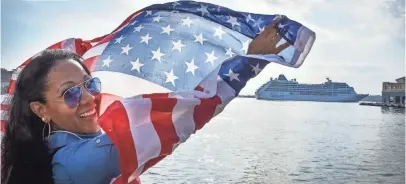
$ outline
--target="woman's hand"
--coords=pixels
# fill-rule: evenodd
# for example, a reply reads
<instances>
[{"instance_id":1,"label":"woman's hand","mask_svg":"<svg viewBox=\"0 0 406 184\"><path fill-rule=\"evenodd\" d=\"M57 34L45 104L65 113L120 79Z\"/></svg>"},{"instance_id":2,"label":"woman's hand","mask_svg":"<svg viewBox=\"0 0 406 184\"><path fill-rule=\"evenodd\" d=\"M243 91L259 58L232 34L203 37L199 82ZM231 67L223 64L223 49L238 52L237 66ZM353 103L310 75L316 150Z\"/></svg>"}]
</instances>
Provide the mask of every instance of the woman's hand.
<instances>
[{"instance_id":1,"label":"woman's hand","mask_svg":"<svg viewBox=\"0 0 406 184\"><path fill-rule=\"evenodd\" d=\"M277 43L281 40L282 37L278 34L276 29L273 27L277 26L275 25L282 19L278 18L275 20L259 35L250 43L247 54L277 54L283 50L290 46L291 45L287 42L277 47L276 48Z\"/></svg>"}]
</instances>

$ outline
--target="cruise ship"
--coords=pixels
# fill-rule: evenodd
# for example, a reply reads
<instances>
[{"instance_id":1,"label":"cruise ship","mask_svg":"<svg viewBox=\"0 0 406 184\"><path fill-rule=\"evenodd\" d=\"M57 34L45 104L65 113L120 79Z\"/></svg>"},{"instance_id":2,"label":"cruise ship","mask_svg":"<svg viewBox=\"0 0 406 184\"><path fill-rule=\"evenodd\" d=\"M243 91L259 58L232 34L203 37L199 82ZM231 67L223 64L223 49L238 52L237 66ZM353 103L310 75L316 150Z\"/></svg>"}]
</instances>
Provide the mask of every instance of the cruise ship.
<instances>
[{"instance_id":1,"label":"cruise ship","mask_svg":"<svg viewBox=\"0 0 406 184\"><path fill-rule=\"evenodd\" d=\"M294 79L289 80L282 74L276 79L272 78L266 83L262 86L256 91L255 95L257 99L272 100L300 101L308 101L331 102L357 102L366 97L370 95L367 94L357 94L354 89L346 83L338 82L332 82L328 77L326 82L319 84L301 84Z\"/></svg>"}]
</instances>

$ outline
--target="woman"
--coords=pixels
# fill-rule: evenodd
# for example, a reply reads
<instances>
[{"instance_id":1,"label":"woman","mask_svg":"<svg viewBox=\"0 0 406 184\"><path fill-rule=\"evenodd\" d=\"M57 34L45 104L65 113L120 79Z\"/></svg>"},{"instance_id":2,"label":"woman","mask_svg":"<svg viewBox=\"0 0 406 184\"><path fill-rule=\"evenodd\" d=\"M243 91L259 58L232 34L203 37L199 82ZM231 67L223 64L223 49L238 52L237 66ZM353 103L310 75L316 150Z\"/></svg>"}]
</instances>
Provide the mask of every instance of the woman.
<instances>
[{"instance_id":1,"label":"woman","mask_svg":"<svg viewBox=\"0 0 406 184\"><path fill-rule=\"evenodd\" d=\"M107 135L102 133L97 121L98 115L96 111L96 97L100 93L101 85L99 78L93 78L88 70L83 64L80 56L61 50L46 50L36 57L23 69L17 81L13 100L11 104L9 121L6 126L5 134L2 143L2 183L28 183L49 184L53 183L60 184L71 183L82 184L102 184L109 183L111 179L117 177L120 173L117 150ZM279 47L275 47L281 38L273 27L279 21L275 21L251 43L248 50L248 54L276 54L289 46L286 42Z\"/></svg>"}]
</instances>

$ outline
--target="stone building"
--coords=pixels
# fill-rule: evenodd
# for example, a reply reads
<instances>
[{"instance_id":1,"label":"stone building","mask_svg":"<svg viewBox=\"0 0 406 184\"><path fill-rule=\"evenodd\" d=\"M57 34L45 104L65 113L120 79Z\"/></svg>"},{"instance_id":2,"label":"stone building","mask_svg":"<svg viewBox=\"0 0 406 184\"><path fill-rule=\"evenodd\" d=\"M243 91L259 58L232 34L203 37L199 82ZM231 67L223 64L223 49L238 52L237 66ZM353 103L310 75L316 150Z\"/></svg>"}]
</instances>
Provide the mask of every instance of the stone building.
<instances>
[{"instance_id":1,"label":"stone building","mask_svg":"<svg viewBox=\"0 0 406 184\"><path fill-rule=\"evenodd\" d=\"M396 78L396 82L383 82L382 93L382 103L385 104L394 104L405 105L405 77L402 77L397 79Z\"/></svg>"}]
</instances>

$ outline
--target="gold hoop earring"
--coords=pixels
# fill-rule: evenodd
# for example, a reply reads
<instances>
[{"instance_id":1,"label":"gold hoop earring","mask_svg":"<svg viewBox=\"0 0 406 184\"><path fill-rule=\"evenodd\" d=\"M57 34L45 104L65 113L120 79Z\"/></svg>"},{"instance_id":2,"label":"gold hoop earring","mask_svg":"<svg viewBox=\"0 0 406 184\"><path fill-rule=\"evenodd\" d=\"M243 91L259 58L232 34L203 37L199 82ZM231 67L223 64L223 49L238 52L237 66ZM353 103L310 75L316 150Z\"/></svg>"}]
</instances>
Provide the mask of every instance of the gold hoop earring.
<instances>
[{"instance_id":1,"label":"gold hoop earring","mask_svg":"<svg viewBox=\"0 0 406 184\"><path fill-rule=\"evenodd\" d=\"M51 133L51 127L50 123L46 123L48 126L48 134L45 138L45 129L46 125L44 125L42 133L43 139L48 139Z\"/></svg>"},{"instance_id":2,"label":"gold hoop earring","mask_svg":"<svg viewBox=\"0 0 406 184\"><path fill-rule=\"evenodd\" d=\"M49 122L47 122L45 118L41 118L42 120L46 125L45 124L43 128L42 135L43 139L48 139L51 133L51 126ZM45 137L45 126L48 125L48 135L49 136Z\"/></svg>"}]
</instances>

